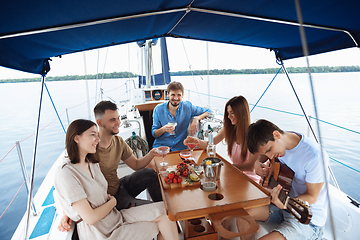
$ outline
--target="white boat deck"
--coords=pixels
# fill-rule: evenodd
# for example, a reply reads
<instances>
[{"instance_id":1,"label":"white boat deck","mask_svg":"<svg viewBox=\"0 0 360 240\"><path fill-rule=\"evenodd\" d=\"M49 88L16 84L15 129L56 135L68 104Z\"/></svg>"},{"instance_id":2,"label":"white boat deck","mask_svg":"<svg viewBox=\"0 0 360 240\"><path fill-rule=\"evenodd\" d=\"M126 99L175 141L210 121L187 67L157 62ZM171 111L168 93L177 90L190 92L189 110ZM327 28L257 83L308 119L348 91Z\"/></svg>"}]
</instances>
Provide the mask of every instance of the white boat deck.
<instances>
[{"instance_id":1,"label":"white boat deck","mask_svg":"<svg viewBox=\"0 0 360 240\"><path fill-rule=\"evenodd\" d=\"M58 225L62 216L62 210L57 206L55 204L53 193L54 172L58 165L61 163L65 153L62 153L52 167L40 187L34 199L35 205L37 212L37 216L30 216L29 227L29 239L42 240L48 239L55 240L70 240L72 232L66 233L60 232L57 228ZM360 219L360 209L351 204L350 201L344 193L331 186L330 189L331 202L334 227L331 227L331 222L329 216L325 228L325 232L323 239L331 240L335 239L332 233L332 229L334 229L336 233L336 239L352 240L359 239L360 233L359 223ZM13 239L23 239L26 213L22 220L12 238ZM256 239L267 233L276 226L274 225L260 223L260 230L256 235ZM121 164L118 168L118 174L120 177L131 173L134 171L125 164ZM217 153L229 160L225 144L222 142L216 146ZM144 199L149 199L145 190L137 197ZM181 240L184 239L184 235L182 231L179 235ZM128 129L126 134L131 135L132 129ZM180 223L183 229L184 229L184 223Z\"/></svg>"},{"instance_id":2,"label":"white boat deck","mask_svg":"<svg viewBox=\"0 0 360 240\"><path fill-rule=\"evenodd\" d=\"M57 240L67 240L71 239L71 233L65 233L58 231L57 226L58 226L63 212L55 204L53 195L53 182L54 172L57 166L62 162L63 154L62 154L49 172L34 199L38 215L30 217L29 232L29 239L42 240L48 239ZM359 222L360 220L360 209L351 204L349 200L345 194L331 186L330 189L332 212L334 223L334 228L336 232L336 239L340 239L353 240L357 239L360 234ZM22 220L12 238L13 239L23 239L25 220L25 214ZM330 218L329 217L325 227L325 232L323 239L331 240L335 239L332 234ZM260 230L256 235L257 238L265 234L275 226L261 223L260 226ZM126 165L124 164L119 165L118 172L119 176L123 176L134 171ZM140 198L147 199L147 195L145 191L138 196ZM183 233L180 233L180 239L184 239ZM218 148L218 152L225 150Z\"/></svg>"}]
</instances>

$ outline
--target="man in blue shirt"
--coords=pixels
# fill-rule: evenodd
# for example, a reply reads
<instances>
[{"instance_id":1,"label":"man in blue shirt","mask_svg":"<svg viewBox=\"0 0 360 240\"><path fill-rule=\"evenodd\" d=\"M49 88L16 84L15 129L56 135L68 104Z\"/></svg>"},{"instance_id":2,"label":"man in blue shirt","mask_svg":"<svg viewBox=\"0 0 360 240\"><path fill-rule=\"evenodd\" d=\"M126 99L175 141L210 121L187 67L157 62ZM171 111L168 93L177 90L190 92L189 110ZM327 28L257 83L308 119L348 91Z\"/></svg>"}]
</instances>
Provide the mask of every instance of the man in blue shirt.
<instances>
[{"instance_id":1,"label":"man in blue shirt","mask_svg":"<svg viewBox=\"0 0 360 240\"><path fill-rule=\"evenodd\" d=\"M196 133L198 124L200 120L206 117L211 110L204 108L192 105L192 103L188 101L182 101L184 90L183 85L179 82L171 82L167 88L167 94L169 98L169 101L162 104L157 105L153 113L153 117L152 134L155 138L153 148L156 148L160 146L169 146L172 151L182 150L188 148L182 143L187 136L187 129L192 118L194 118L190 126L190 134L193 135ZM175 127L167 124L171 122L176 122L177 126ZM170 134L175 132L175 134Z\"/></svg>"}]
</instances>

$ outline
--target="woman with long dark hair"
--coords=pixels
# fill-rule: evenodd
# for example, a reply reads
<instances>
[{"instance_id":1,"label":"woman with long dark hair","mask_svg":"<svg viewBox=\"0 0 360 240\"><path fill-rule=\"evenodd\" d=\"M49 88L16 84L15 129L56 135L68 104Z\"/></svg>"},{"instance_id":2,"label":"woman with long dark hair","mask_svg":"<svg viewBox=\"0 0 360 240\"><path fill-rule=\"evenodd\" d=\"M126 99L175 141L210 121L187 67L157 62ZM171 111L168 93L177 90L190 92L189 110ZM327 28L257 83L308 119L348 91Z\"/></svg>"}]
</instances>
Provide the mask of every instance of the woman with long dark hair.
<instances>
[{"instance_id":1,"label":"woman with long dark hair","mask_svg":"<svg viewBox=\"0 0 360 240\"><path fill-rule=\"evenodd\" d=\"M241 96L235 96L228 101L225 106L224 117L224 125L222 129L214 136L214 144L218 144L220 142L225 139L227 146L228 154L230 158L234 165L241 170L257 183L260 181L260 177L255 173L254 166L257 156L250 153L248 149L245 137L246 135L246 131L251 122L250 117L249 105L245 97ZM208 142L204 140L200 140L199 148L206 149Z\"/></svg>"},{"instance_id":2,"label":"woman with long dark hair","mask_svg":"<svg viewBox=\"0 0 360 240\"><path fill-rule=\"evenodd\" d=\"M115 208L116 204L116 199L107 193L107 182L102 173L97 160L95 157L96 147L99 142L98 129L94 122L87 120L80 119L72 122L69 126L66 135L66 146L68 157L64 162L57 170L55 178L55 190L58 196L57 200L63 209L64 213L77 223L78 234L80 239L151 239L158 235L158 239L179 239L176 223L169 220L166 214L163 202L152 203L119 211Z\"/></svg>"}]
</instances>

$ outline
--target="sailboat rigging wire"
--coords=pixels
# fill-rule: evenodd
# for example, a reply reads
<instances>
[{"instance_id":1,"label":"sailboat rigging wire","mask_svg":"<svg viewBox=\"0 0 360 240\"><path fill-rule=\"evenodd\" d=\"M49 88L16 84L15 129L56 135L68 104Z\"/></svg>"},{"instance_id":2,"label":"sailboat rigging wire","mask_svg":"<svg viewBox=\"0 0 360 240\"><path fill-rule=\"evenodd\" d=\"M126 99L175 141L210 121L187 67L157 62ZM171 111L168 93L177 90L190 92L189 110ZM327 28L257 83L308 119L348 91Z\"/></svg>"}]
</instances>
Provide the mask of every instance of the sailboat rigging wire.
<instances>
[{"instance_id":1,"label":"sailboat rigging wire","mask_svg":"<svg viewBox=\"0 0 360 240\"><path fill-rule=\"evenodd\" d=\"M33 192L33 188L34 180L35 169L36 157L38 140L40 123L41 109L42 105L43 91L45 83L45 76L42 77L41 86L40 99L38 115L37 124L35 134L34 147L33 154L33 158L31 170L30 181L30 188L28 196L27 208L26 217L25 231L24 238L25 240L27 239L29 222L31 204Z\"/></svg>"},{"instance_id":2,"label":"sailboat rigging wire","mask_svg":"<svg viewBox=\"0 0 360 240\"><path fill-rule=\"evenodd\" d=\"M153 68L154 64L152 51L152 47L151 46L151 51L149 51L149 56L150 60L149 58L151 73L150 78L151 78L153 86L155 87L156 86L155 81L155 77L154 66Z\"/></svg>"},{"instance_id":3,"label":"sailboat rigging wire","mask_svg":"<svg viewBox=\"0 0 360 240\"><path fill-rule=\"evenodd\" d=\"M287 70L284 65L283 61L281 61L281 64L284 71L287 77L292 88L296 98L297 98L299 104L304 115L310 129L311 130L314 137L316 141L316 142L320 143L319 142L313 129L305 111L300 100L294 87L290 78Z\"/></svg>"},{"instance_id":4,"label":"sailboat rigging wire","mask_svg":"<svg viewBox=\"0 0 360 240\"><path fill-rule=\"evenodd\" d=\"M300 0L294 0L295 2L296 10L298 21L300 25L299 29L300 31L302 46L304 55L306 59L309 78L310 85L311 87L312 97L314 108L316 119L318 133L319 139L319 143L321 150L321 155L323 163L323 171L325 175L325 186L327 190L326 193L328 198L328 202L330 218L331 228L332 234L335 240L336 240L334 221L331 206L331 200L329 190L329 182L327 181L328 177L328 173L326 170L326 165L327 165L324 158L322 142L321 143L321 139L320 124L319 126L317 107L315 97L314 89L309 61L309 51L304 27L303 22L303 20L301 8L299 1ZM336 182L336 178L332 179ZM306 116L307 121L309 121L307 117ZM330 170L330 165L328 167Z\"/></svg>"},{"instance_id":5,"label":"sailboat rigging wire","mask_svg":"<svg viewBox=\"0 0 360 240\"><path fill-rule=\"evenodd\" d=\"M46 84L45 82L44 84L46 89L51 102L56 113L58 119L60 123L65 134L66 134L66 131L62 122L59 115L54 103L51 96Z\"/></svg>"},{"instance_id":6,"label":"sailboat rigging wire","mask_svg":"<svg viewBox=\"0 0 360 240\"><path fill-rule=\"evenodd\" d=\"M103 95L108 98L113 102L115 103L116 101L110 97L106 95L103 93L103 89L101 87L100 92L101 90L101 96L103 96Z\"/></svg>"},{"instance_id":7,"label":"sailboat rigging wire","mask_svg":"<svg viewBox=\"0 0 360 240\"><path fill-rule=\"evenodd\" d=\"M95 103L94 103L96 106L97 102L97 95L98 81L99 65L99 57L100 51L98 48L98 52L97 65L96 80L95 95Z\"/></svg>"},{"instance_id":8,"label":"sailboat rigging wire","mask_svg":"<svg viewBox=\"0 0 360 240\"><path fill-rule=\"evenodd\" d=\"M302 117L305 115L301 114L295 113L277 109L268 107L260 106L262 105L257 105L258 108L260 108L278 112L286 114L294 115L295 116ZM319 119L309 116L311 118L323 123L336 127L358 134L360 134L360 132L355 131L338 125ZM328 157L332 160L350 169L356 171L354 172L360 173L360 170L358 170L340 161L330 157ZM329 170L335 185L338 186L338 184L334 175L333 174L331 169L329 165ZM226 100L230 100L228 99L230 98L217 96L213 95L210 95L210 97ZM208 95L208 94L196 92L191 90L187 90L190 92L199 93L197 94L209 96ZM256 106L253 104L249 103L249 105ZM224 115L222 114L220 113L220 115Z\"/></svg>"},{"instance_id":9,"label":"sailboat rigging wire","mask_svg":"<svg viewBox=\"0 0 360 240\"><path fill-rule=\"evenodd\" d=\"M86 56L86 52L84 51L83 53L84 65L85 81L86 89L87 103L88 101L87 107L88 105L88 120L92 119L91 118L90 104L89 95L89 90L87 76L87 71ZM68 120L69 122L69 117Z\"/></svg>"},{"instance_id":10,"label":"sailboat rigging wire","mask_svg":"<svg viewBox=\"0 0 360 240\"><path fill-rule=\"evenodd\" d=\"M127 47L128 52L127 50L128 58L128 81L127 79L126 84L129 80L130 81L131 76L129 75L131 75L130 62L130 44L127 44L128 49ZM128 91L127 93L127 98L131 98L130 94L129 93Z\"/></svg>"},{"instance_id":11,"label":"sailboat rigging wire","mask_svg":"<svg viewBox=\"0 0 360 240\"><path fill-rule=\"evenodd\" d=\"M63 115L66 111L68 109L72 109L79 106L85 104L83 103L91 102L89 101L96 97L93 97L93 98L74 106L68 108L59 115L59 116ZM0 164L16 146L16 145L17 144L13 145L9 151L0 159ZM39 130L41 131L43 130L53 123L56 119L55 119L48 124ZM18 142L22 142L24 141L35 135L34 133L21 140ZM107 91L108 92L113 91L117 89L121 88L125 86L125 84L121 86ZM105 95L107 97L110 99L112 99L109 96Z\"/></svg>"},{"instance_id":12,"label":"sailboat rigging wire","mask_svg":"<svg viewBox=\"0 0 360 240\"><path fill-rule=\"evenodd\" d=\"M280 71L281 71L282 67L280 67L278 71L273 78L265 90L257 101L254 105L250 112L250 115L254 109L262 98L263 96L266 92L270 86L273 82L275 78L276 78Z\"/></svg>"},{"instance_id":13,"label":"sailboat rigging wire","mask_svg":"<svg viewBox=\"0 0 360 240\"><path fill-rule=\"evenodd\" d=\"M108 53L108 49L110 48L106 48L106 52L104 64L102 76L100 84L100 89L102 89L102 86L104 78L106 64ZM101 99L102 101L103 92L101 91L102 96L101 94Z\"/></svg>"},{"instance_id":14,"label":"sailboat rigging wire","mask_svg":"<svg viewBox=\"0 0 360 240\"><path fill-rule=\"evenodd\" d=\"M189 66L189 68L191 72L193 79L196 89L197 92L199 97L200 105L203 106L202 101L200 97L198 88L196 82L194 78L193 69L192 71L191 66L186 50L184 43L182 38L181 40L184 50ZM199 75L201 79L202 81L203 79L201 75Z\"/></svg>"},{"instance_id":15,"label":"sailboat rigging wire","mask_svg":"<svg viewBox=\"0 0 360 240\"><path fill-rule=\"evenodd\" d=\"M208 42L206 42L206 48L207 64L207 79L208 93L210 96L210 83L209 68L209 49ZM211 99L209 95L208 97L208 105L210 108L211 104Z\"/></svg>"},{"instance_id":16,"label":"sailboat rigging wire","mask_svg":"<svg viewBox=\"0 0 360 240\"><path fill-rule=\"evenodd\" d=\"M256 107L270 110L292 115L297 116L303 117L305 115L301 114L295 113L277 109L268 107L264 107L264 106L259 105ZM360 134L360 132L347 128L341 126L336 124L330 123L330 122L319 119L317 119L318 121L335 127L340 128L344 130L358 134ZM229 98L227 97L223 97L212 95L209 96L211 97L225 100L229 100ZM202 95L208 96L208 94L196 92L192 90L188 90L187 88L188 91ZM316 120L316 118L311 116L308 117L315 120ZM254 104L249 103L250 106L254 106Z\"/></svg>"}]
</instances>

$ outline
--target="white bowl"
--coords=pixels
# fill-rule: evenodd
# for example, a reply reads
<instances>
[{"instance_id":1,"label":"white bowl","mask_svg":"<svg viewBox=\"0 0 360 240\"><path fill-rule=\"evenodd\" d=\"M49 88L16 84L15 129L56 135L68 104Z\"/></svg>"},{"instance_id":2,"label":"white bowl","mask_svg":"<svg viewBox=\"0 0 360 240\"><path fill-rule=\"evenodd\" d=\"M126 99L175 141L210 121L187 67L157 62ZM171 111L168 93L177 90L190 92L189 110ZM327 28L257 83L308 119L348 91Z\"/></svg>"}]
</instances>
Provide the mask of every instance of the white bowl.
<instances>
[{"instance_id":1,"label":"white bowl","mask_svg":"<svg viewBox=\"0 0 360 240\"><path fill-rule=\"evenodd\" d=\"M202 184L202 187L204 191L212 191L216 190L216 183L212 182L206 182Z\"/></svg>"}]
</instances>

